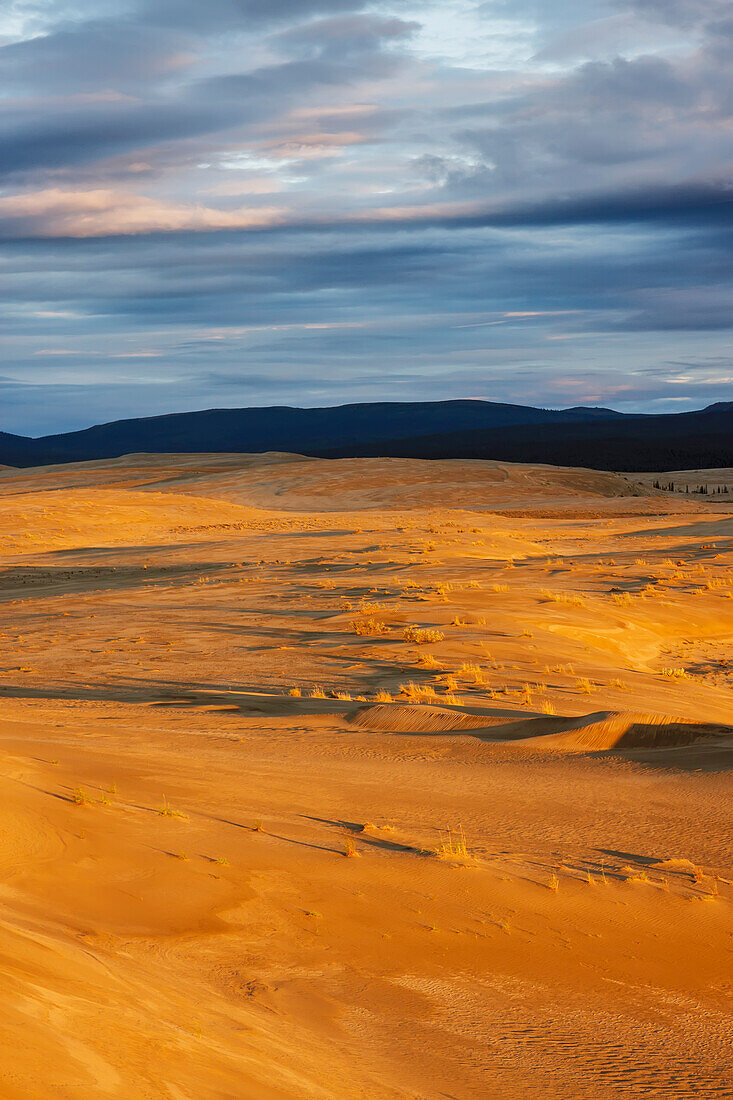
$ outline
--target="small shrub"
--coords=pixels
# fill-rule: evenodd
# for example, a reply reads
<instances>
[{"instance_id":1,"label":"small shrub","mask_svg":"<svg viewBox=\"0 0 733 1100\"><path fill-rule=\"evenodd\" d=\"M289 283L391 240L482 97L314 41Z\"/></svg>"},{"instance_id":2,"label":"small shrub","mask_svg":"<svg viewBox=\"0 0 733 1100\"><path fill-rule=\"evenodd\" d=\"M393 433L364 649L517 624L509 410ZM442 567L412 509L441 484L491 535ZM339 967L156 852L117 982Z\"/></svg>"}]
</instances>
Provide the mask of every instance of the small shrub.
<instances>
[{"instance_id":1,"label":"small shrub","mask_svg":"<svg viewBox=\"0 0 733 1100\"><path fill-rule=\"evenodd\" d=\"M567 593L553 593L547 590L543 590L541 594L543 598L551 602L572 606L585 607L585 600L580 596Z\"/></svg>"},{"instance_id":2,"label":"small shrub","mask_svg":"<svg viewBox=\"0 0 733 1100\"><path fill-rule=\"evenodd\" d=\"M370 602L362 598L359 605L359 611L363 614L372 614L385 611L387 606L378 602Z\"/></svg>"},{"instance_id":3,"label":"small shrub","mask_svg":"<svg viewBox=\"0 0 733 1100\"><path fill-rule=\"evenodd\" d=\"M437 630L426 628L422 628L413 625L405 627L403 633L404 640L420 645L434 643L438 643L443 641L445 637L443 633Z\"/></svg>"},{"instance_id":4,"label":"small shrub","mask_svg":"<svg viewBox=\"0 0 733 1100\"><path fill-rule=\"evenodd\" d=\"M353 632L359 636L377 636L389 633L390 627L385 623L371 618L367 620L353 620L350 625Z\"/></svg>"}]
</instances>

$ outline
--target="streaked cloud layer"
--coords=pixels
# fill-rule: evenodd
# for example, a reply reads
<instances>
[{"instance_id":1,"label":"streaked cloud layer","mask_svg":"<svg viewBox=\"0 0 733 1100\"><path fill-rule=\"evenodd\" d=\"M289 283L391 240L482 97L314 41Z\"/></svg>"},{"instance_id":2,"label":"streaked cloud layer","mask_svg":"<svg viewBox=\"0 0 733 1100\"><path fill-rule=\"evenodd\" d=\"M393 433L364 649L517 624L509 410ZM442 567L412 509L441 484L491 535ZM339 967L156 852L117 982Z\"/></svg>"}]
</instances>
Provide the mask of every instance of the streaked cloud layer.
<instances>
[{"instance_id":1,"label":"streaked cloud layer","mask_svg":"<svg viewBox=\"0 0 733 1100\"><path fill-rule=\"evenodd\" d=\"M373 4L359 0L12 0L0 9L0 186L3 429L37 434L121 416L213 406L466 396L554 405L600 403L623 409L671 411L731 398L733 374L731 243L733 135L733 18L727 0L446 0Z\"/></svg>"}]
</instances>

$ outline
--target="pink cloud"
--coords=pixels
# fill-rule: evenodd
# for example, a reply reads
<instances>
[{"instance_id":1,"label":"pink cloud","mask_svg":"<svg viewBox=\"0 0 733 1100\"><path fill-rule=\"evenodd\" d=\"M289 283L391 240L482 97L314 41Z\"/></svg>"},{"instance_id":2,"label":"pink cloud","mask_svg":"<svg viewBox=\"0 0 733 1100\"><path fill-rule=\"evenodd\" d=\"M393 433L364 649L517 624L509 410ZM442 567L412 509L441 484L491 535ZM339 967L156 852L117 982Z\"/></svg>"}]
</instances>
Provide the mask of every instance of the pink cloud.
<instances>
[{"instance_id":1,"label":"pink cloud","mask_svg":"<svg viewBox=\"0 0 733 1100\"><path fill-rule=\"evenodd\" d=\"M160 200L121 190L103 189L68 191L54 188L0 197L0 217L21 223L23 227L48 236L92 237L110 235L135 235L149 232L238 228L253 228L276 224L281 220L284 211L275 207L242 207L226 210L200 204L186 204Z\"/></svg>"}]
</instances>

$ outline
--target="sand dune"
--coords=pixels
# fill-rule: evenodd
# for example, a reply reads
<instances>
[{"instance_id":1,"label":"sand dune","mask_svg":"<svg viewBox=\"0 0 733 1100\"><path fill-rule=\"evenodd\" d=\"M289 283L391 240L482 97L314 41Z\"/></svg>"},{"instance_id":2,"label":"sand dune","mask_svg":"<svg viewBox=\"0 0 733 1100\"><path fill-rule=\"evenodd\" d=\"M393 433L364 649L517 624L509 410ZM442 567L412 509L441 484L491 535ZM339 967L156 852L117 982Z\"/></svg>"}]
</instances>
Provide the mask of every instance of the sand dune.
<instances>
[{"instance_id":1,"label":"sand dune","mask_svg":"<svg viewBox=\"0 0 733 1100\"><path fill-rule=\"evenodd\" d=\"M0 1004L0 1096L16 1100L110 1096L126 1100L360 1100L700 1098L726 1096L730 1080L730 970L733 891L729 846L733 736L733 516L723 503L655 491L640 477L495 463L301 459L297 456L137 456L104 462L0 473L0 934L4 994Z\"/></svg>"},{"instance_id":2,"label":"sand dune","mask_svg":"<svg viewBox=\"0 0 733 1100\"><path fill-rule=\"evenodd\" d=\"M417 733L445 733L462 730L480 731L487 742L522 742L523 747L585 751L598 751L615 749L670 748L693 744L700 741L721 739L733 746L733 727L710 723L698 723L667 716L629 712L598 712L573 718L541 717L512 722L494 716L465 713L460 710L410 705L381 705L362 706L351 720L354 725L376 730Z\"/></svg>"},{"instance_id":3,"label":"sand dune","mask_svg":"<svg viewBox=\"0 0 733 1100\"><path fill-rule=\"evenodd\" d=\"M625 509L648 510L650 493L656 510L702 510L699 498L670 497L651 488L653 475L631 475L549 466L463 460L432 462L404 459L345 459L334 463L297 455L272 452L261 455L226 454L132 455L122 458L18 470L7 469L2 492L23 492L26 486L35 492L47 485L55 491L62 488L118 488L187 493L190 486L196 495L261 507L302 512L312 508L322 511L360 510L381 506L414 509L455 507L474 509L571 507L580 504L595 508L605 507L604 502L625 498Z\"/></svg>"},{"instance_id":4,"label":"sand dune","mask_svg":"<svg viewBox=\"0 0 733 1100\"><path fill-rule=\"evenodd\" d=\"M697 723L666 716L628 712L601 712L585 716L568 723L569 728L561 732L546 734L529 740L525 743L555 749L569 749L578 751L622 749L671 748L719 739L723 740L729 747L733 748L733 727L707 723Z\"/></svg>"}]
</instances>

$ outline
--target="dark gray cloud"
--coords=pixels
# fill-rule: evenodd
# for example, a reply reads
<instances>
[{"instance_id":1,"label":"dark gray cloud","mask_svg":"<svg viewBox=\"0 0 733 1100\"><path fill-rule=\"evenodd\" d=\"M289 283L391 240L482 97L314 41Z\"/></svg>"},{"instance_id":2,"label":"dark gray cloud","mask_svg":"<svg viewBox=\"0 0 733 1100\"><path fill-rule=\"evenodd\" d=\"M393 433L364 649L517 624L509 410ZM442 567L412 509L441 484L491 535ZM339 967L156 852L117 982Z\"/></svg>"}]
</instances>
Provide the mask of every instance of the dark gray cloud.
<instances>
[{"instance_id":1,"label":"dark gray cloud","mask_svg":"<svg viewBox=\"0 0 733 1100\"><path fill-rule=\"evenodd\" d=\"M30 110L24 105L16 110L9 108L0 116L0 143L2 147L0 174L4 176L23 171L81 165L123 152L137 151L144 157L150 148L158 144L206 134L235 123L240 113L232 104L227 106L158 101L143 103L123 101L64 105L44 111Z\"/></svg>"},{"instance_id":2,"label":"dark gray cloud","mask_svg":"<svg viewBox=\"0 0 733 1100\"><path fill-rule=\"evenodd\" d=\"M361 10L367 6L367 0L207 0L206 4L194 0L147 0L137 6L136 13L141 23L165 27L188 27L205 34L224 29L229 31L239 29L246 31L254 27L265 27L285 23L297 23L306 18Z\"/></svg>"},{"instance_id":3,"label":"dark gray cloud","mask_svg":"<svg viewBox=\"0 0 733 1100\"><path fill-rule=\"evenodd\" d=\"M59 29L48 34L8 44L0 52L1 72L4 85L27 93L85 91L104 89L122 89L136 93L149 82L176 74L190 62L187 52L196 45L192 39L176 30L145 27L125 19L91 21Z\"/></svg>"}]
</instances>

